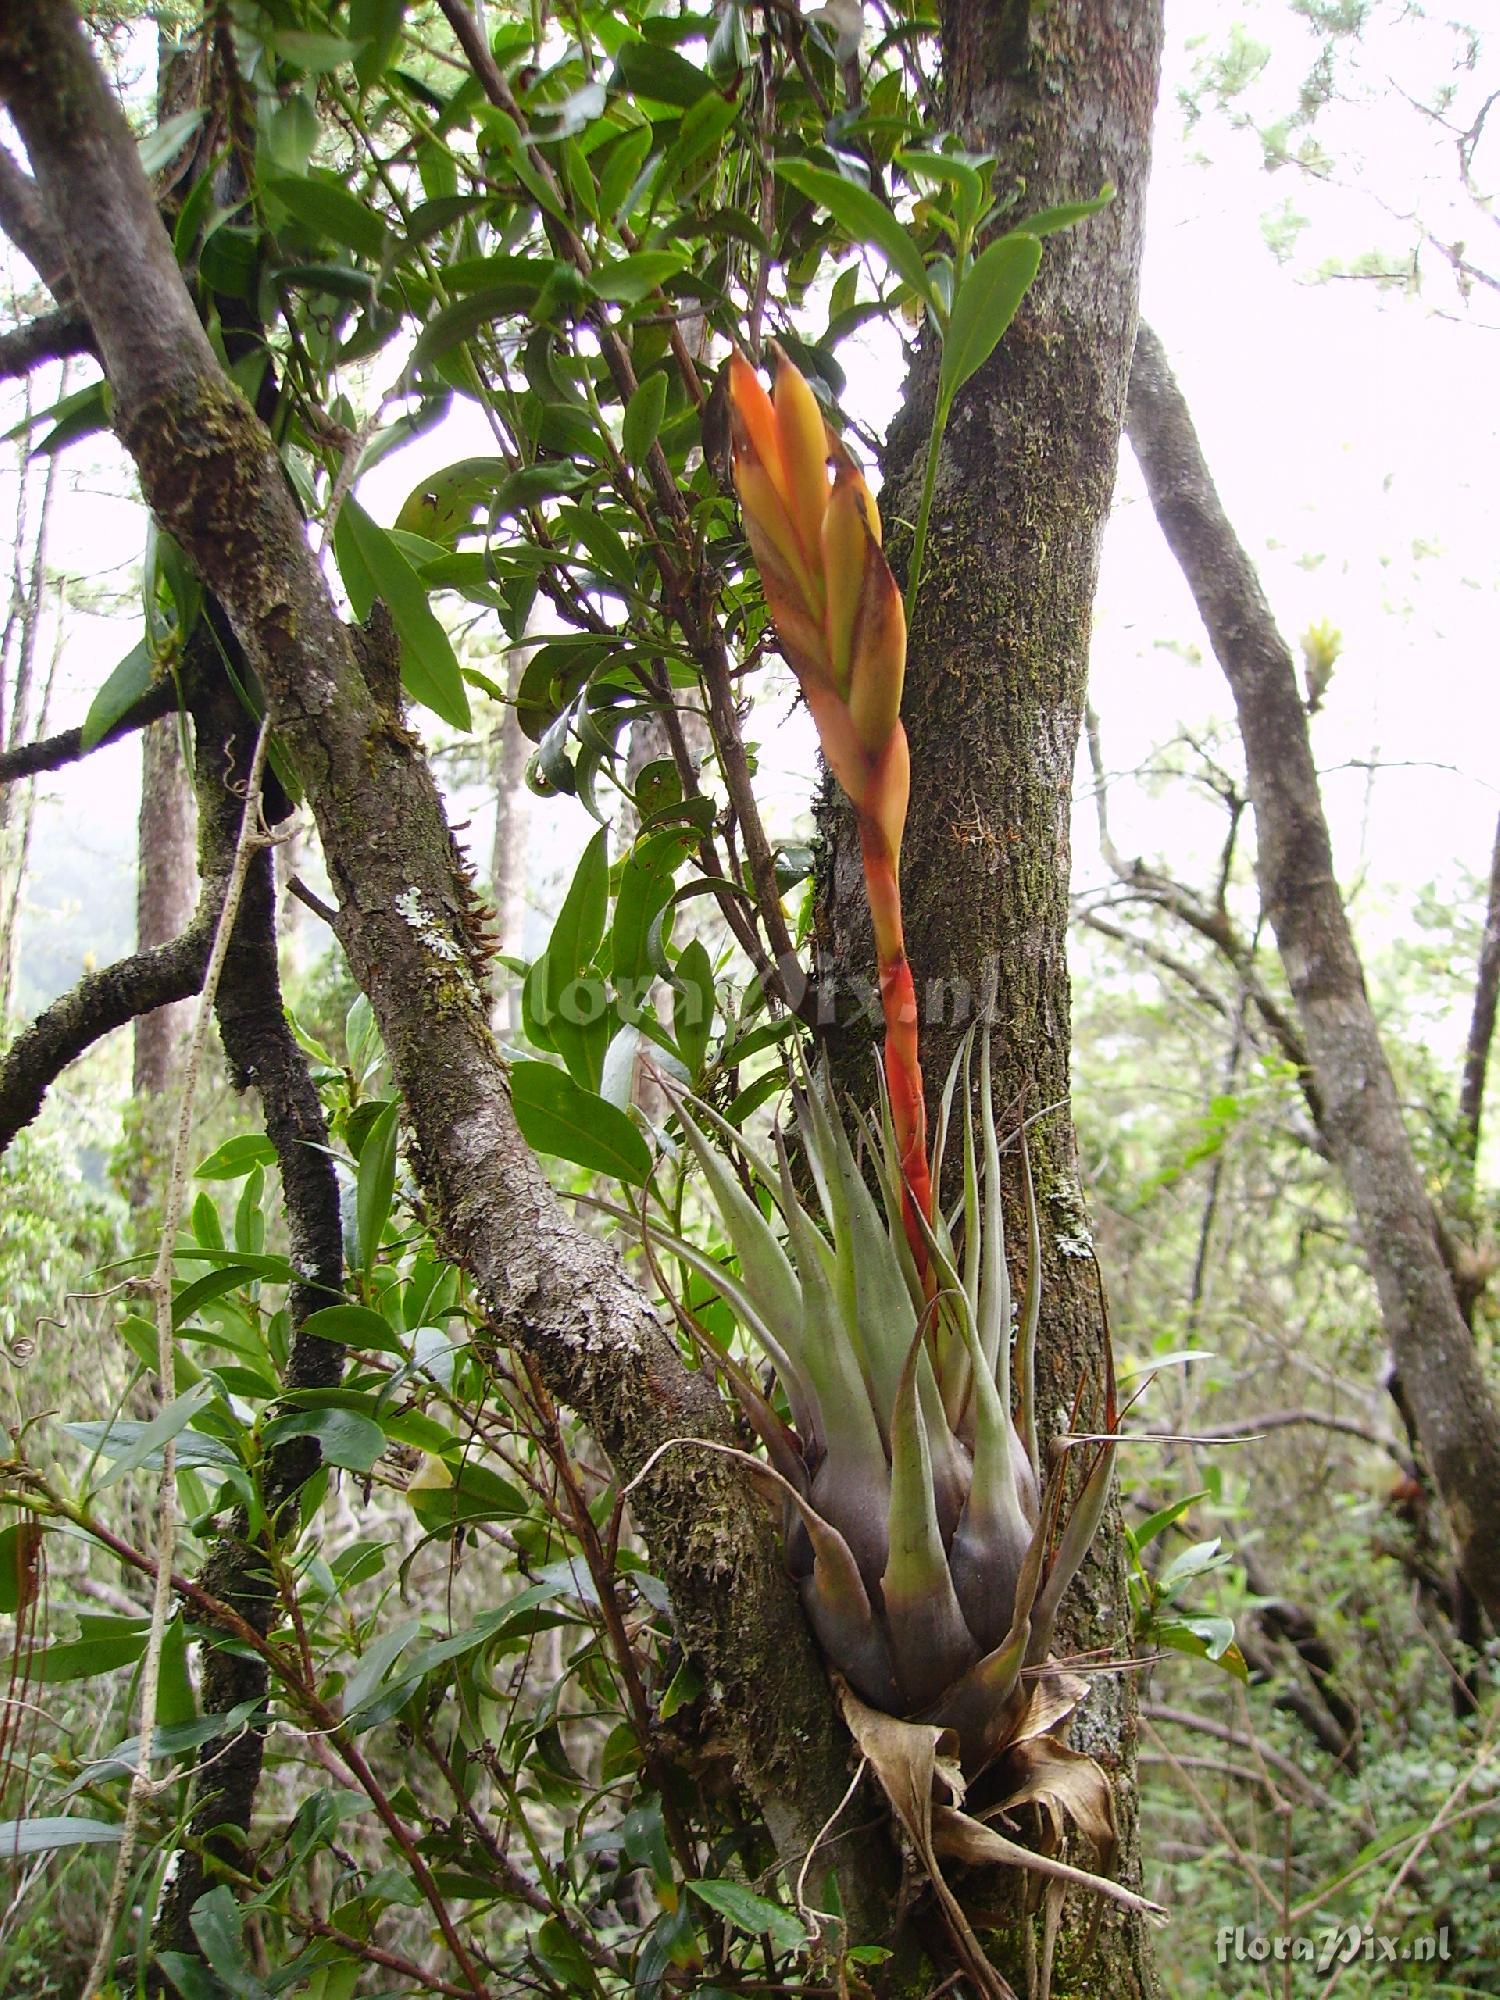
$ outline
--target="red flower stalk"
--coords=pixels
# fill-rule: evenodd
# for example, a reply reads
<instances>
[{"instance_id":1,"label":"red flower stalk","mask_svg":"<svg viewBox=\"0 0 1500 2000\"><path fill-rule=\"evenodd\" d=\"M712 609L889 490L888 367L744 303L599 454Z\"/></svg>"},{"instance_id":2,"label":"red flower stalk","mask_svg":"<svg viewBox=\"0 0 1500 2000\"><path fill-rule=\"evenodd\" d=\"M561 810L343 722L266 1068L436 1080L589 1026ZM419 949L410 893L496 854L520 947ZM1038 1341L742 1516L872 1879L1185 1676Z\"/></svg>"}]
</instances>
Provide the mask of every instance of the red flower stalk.
<instances>
[{"instance_id":1,"label":"red flower stalk","mask_svg":"<svg viewBox=\"0 0 1500 2000\"><path fill-rule=\"evenodd\" d=\"M730 393L735 479L750 540L783 653L796 673L830 768L857 815L886 1027L885 1072L906 1189L905 1229L919 1272L927 1272L927 1250L912 1204L932 1223L915 989L904 946L899 877L900 849L909 793L909 754L900 712L907 636L901 596L882 551L879 511L850 452L827 425L807 381L774 346L775 378L771 396L744 355L731 355Z\"/></svg>"}]
</instances>

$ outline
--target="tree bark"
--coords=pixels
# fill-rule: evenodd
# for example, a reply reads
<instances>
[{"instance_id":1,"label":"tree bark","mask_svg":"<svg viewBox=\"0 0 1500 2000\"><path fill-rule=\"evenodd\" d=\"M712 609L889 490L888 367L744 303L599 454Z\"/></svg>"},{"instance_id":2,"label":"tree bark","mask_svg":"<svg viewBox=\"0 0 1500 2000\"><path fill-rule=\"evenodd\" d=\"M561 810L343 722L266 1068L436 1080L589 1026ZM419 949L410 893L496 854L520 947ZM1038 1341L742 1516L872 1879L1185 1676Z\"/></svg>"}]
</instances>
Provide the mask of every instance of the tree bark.
<instances>
[{"instance_id":1,"label":"tree bark","mask_svg":"<svg viewBox=\"0 0 1500 2000\"><path fill-rule=\"evenodd\" d=\"M1159 340L1144 326L1138 339L1130 393L1129 431L1159 523L1186 577L1237 706L1257 824L1259 877L1324 1107L1323 1130L1353 1203L1384 1322L1416 1426L1449 1518L1461 1569L1493 1621L1500 1613L1500 1417L1442 1252L1438 1224L1415 1160L1340 891L1292 654L1276 626L1255 571L1219 502L1188 413Z\"/></svg>"},{"instance_id":2,"label":"tree bark","mask_svg":"<svg viewBox=\"0 0 1500 2000\"><path fill-rule=\"evenodd\" d=\"M709 1376L690 1370L613 1253L566 1213L519 1134L485 1012L482 926L430 773L414 737L361 679L349 633L338 619L268 433L222 372L188 298L126 126L68 9L0 0L0 82L50 211L80 219L66 241L71 273L115 394L117 430L136 461L146 499L223 605L308 791L339 906L338 932L356 979L369 996L411 1120L414 1153L446 1251L469 1271L497 1343L513 1343L534 1360L552 1395L581 1415L623 1482L635 1478L658 1448L687 1437L728 1438L728 1420ZM767 1514L744 1481L717 1456L674 1447L646 1472L631 1501L656 1568L669 1588L680 1633L715 1694L719 1734L793 1868L843 1797L849 1749ZM889 1929L889 1858L878 1842L839 1842L834 1855L853 1936L883 1938Z\"/></svg>"},{"instance_id":3,"label":"tree bark","mask_svg":"<svg viewBox=\"0 0 1500 2000\"><path fill-rule=\"evenodd\" d=\"M912 794L902 865L907 950L917 985L930 1112L959 1038L981 1008L994 1024L997 1110L1047 1111L1031 1136L1042 1211L1044 1288L1038 1371L1046 1435L1063 1427L1080 1381L1087 1424L1101 1416L1105 1328L1069 1113L1070 1001L1067 959L1072 773L1084 707L1090 624L1102 534L1111 500L1137 312L1138 275L1161 34L1160 8L1108 0L1062 0L1046 9L991 0L944 0L941 31L950 120L967 145L999 156L997 187L1025 189L1014 217L1115 184L1116 198L1100 216L1048 240L1039 277L993 357L959 396L942 450L923 579L910 637L904 717L912 748ZM1086 1968L1081 1956L1095 1909L1071 1902L1060 1949L1058 1987L1134 1996L1156 1991L1148 1939L1140 1922L1108 1907ZM868 975L873 961L852 817L826 803L819 932L828 971ZM885 456L884 515L893 567L903 576L929 432L939 356L925 347L915 361ZM1072 1738L1112 1774L1126 1880L1137 1874L1134 1694L1130 1675L1099 1675ZM1131 1630L1118 1516L1112 1511L1069 1599L1057 1650L1127 1654ZM868 1092L868 1028L841 1034L835 1064L855 1092ZM1021 1942L1000 1943L1000 1969L1024 1989ZM1025 1245L1018 1187L1006 1189L1011 1244Z\"/></svg>"},{"instance_id":4,"label":"tree bark","mask_svg":"<svg viewBox=\"0 0 1500 2000\"><path fill-rule=\"evenodd\" d=\"M176 716L169 716L147 728L142 734L141 795L137 833L137 950L143 952L168 942L190 924L196 898L196 815ZM176 1000L137 1018L134 1027L133 1076L134 1151L129 1175L131 1207L143 1209L161 1178L166 1120L161 1107L175 1086L191 1020L190 1004Z\"/></svg>"}]
</instances>

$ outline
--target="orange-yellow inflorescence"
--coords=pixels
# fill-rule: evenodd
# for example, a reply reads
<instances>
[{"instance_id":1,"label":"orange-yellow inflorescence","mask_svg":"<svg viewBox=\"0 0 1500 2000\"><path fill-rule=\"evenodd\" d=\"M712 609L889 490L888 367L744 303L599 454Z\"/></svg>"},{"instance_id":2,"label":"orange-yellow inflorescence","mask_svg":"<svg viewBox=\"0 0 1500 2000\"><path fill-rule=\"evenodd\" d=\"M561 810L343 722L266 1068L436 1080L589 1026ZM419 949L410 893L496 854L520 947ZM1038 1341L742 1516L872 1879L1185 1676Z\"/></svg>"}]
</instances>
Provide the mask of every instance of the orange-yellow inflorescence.
<instances>
[{"instance_id":1,"label":"orange-yellow inflorescence","mask_svg":"<svg viewBox=\"0 0 1500 2000\"><path fill-rule=\"evenodd\" d=\"M907 637L901 596L882 550L879 512L856 462L826 423L812 391L798 370L777 350L773 392L768 395L753 367L738 351L732 356L730 384L735 478L748 534L782 649L797 676L830 767L857 814L886 1024L885 1066L892 1113L910 1200L930 1222L932 1212L914 986L904 948L898 863L909 792L909 757L900 714ZM920 1271L927 1265L924 1237L910 1213L906 1229Z\"/></svg>"}]
</instances>

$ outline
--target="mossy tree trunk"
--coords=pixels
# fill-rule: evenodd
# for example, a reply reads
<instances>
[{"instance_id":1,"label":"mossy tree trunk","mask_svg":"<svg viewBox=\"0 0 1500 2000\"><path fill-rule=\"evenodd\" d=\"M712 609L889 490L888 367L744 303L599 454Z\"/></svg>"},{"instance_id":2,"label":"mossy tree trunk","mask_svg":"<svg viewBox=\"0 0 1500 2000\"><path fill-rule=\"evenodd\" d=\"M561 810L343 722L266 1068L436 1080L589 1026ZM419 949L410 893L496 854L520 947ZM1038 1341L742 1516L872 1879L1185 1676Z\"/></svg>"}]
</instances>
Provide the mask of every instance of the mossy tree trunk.
<instances>
[{"instance_id":1,"label":"mossy tree trunk","mask_svg":"<svg viewBox=\"0 0 1500 2000\"><path fill-rule=\"evenodd\" d=\"M993 1025L997 1109L1035 1114L1030 1144L1041 1200L1044 1282L1039 1371L1045 1436L1065 1428L1080 1383L1082 1428L1102 1418L1105 1326L1070 1116L1069 819L1101 537L1112 493L1137 315L1138 274L1161 27L1158 5L1081 0L1030 9L996 0L945 0L942 33L949 122L969 146L999 156L998 188L1018 190L1014 218L1115 185L1116 199L1100 216L1048 240L1040 275L1009 334L957 401L942 452L924 572L910 640L905 714L914 778L902 869L908 951L919 997L930 1113L961 1033L981 1008ZM1094 1909L1069 1898L1055 1991L1131 1996L1155 1991L1148 1946L1137 1922L1107 1908L1092 1952L1083 1951ZM1064 1608L1058 1652L1125 1656L1131 1637L1122 1540L1113 1511ZM930 427L938 354L926 343L914 358L904 406L888 439L882 504L893 567L903 576ZM869 974L871 950L853 823L827 805L820 931L826 972ZM1113 1775L1127 1880L1136 1872L1134 1695L1130 1674L1099 1674L1072 1737ZM837 1061L855 1090L869 1089L865 1029L840 1036ZM1006 1189L1012 1246L1025 1244L1017 1186ZM1024 1991L1019 1945L1006 1974Z\"/></svg>"}]
</instances>

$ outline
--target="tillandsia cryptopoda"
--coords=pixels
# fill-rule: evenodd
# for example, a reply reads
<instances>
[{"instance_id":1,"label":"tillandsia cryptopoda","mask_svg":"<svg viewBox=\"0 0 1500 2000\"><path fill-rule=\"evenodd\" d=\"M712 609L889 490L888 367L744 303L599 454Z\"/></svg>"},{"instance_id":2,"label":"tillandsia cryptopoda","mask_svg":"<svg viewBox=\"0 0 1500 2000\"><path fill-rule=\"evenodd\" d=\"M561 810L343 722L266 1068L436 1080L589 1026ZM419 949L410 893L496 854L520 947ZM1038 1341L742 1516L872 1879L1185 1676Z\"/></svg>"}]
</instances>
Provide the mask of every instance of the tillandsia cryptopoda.
<instances>
[{"instance_id":1,"label":"tillandsia cryptopoda","mask_svg":"<svg viewBox=\"0 0 1500 2000\"><path fill-rule=\"evenodd\" d=\"M1059 1449L1044 1483L1038 1445L1034 1359L1041 1295L1039 1226L1023 1131L1018 1149L1029 1239L1024 1293L1015 1316L1006 1253L988 1035L965 1040L947 1080L930 1160L927 1147L913 985L902 934L898 864L910 776L900 706L906 647L902 602L882 550L877 506L801 374L779 353L772 396L738 353L730 361L736 485L779 641L800 682L829 764L857 814L888 1026L879 1118L850 1127L832 1094L803 1075L792 1099L806 1175L799 1185L780 1131L768 1160L705 1104L679 1099L680 1120L733 1254L733 1270L677 1233L642 1220L642 1228L715 1286L775 1372L788 1417L748 1372L728 1363L734 1388L770 1462L746 1461L782 1506L786 1547L812 1626L839 1677L845 1716L917 1846L969 1969L989 1995L1010 1991L987 1963L941 1875L939 1856L1023 1865L1060 1881L1083 1882L1137 1909L1154 1908L1101 1876L1069 1867L1055 1856L1068 1824L1087 1836L1106 1871L1115 1849L1111 1794L1102 1770L1059 1739L1088 1685L1049 1658L1060 1598L1089 1550L1107 1502L1117 1424L1113 1377L1106 1361L1105 1409L1078 1479ZM983 1778L988 1817L1030 1803L1041 1810L1047 1852L1025 1847L957 1808L967 1785ZM935 1205L949 1124L962 1128L962 1198L951 1220ZM743 1182L714 1141L745 1162Z\"/></svg>"},{"instance_id":2,"label":"tillandsia cryptopoda","mask_svg":"<svg viewBox=\"0 0 1500 2000\"><path fill-rule=\"evenodd\" d=\"M900 853L909 793L909 752L900 715L907 631L901 595L882 550L880 514L857 463L826 421L806 380L777 348L774 391L768 396L752 366L737 350L729 361L734 477L750 542L779 640L816 725L825 759L856 813L886 1029L886 1080L904 1177L907 1236L918 1270L926 1270L926 1246L918 1215L930 1224L932 1212L915 991L905 949L899 881Z\"/></svg>"}]
</instances>

